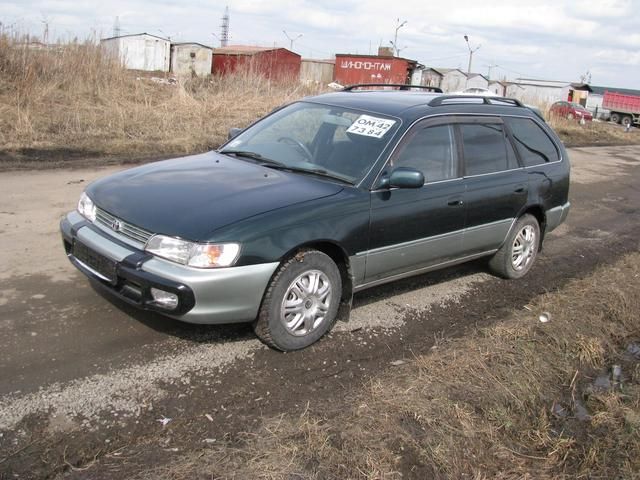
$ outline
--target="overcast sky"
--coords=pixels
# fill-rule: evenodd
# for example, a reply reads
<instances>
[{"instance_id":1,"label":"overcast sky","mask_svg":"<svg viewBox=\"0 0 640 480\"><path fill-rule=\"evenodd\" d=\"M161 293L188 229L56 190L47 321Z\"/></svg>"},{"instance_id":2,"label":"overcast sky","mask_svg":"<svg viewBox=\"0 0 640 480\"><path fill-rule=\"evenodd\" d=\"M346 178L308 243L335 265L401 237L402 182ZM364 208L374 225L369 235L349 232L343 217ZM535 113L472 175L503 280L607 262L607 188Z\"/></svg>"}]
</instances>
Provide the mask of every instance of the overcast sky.
<instances>
[{"instance_id":1,"label":"overcast sky","mask_svg":"<svg viewBox=\"0 0 640 480\"><path fill-rule=\"evenodd\" d=\"M469 52L463 36L468 35L471 48L480 47L474 55L472 70L487 75L492 64L491 77L514 79L520 77L578 82L589 71L593 85L640 89L640 0L603 0L569 1L558 0L480 1L476 0L432 1L332 0L268 1L230 0L226 3L203 0L87 0L0 0L0 20L4 27L42 36L45 22L49 24L49 40L88 37L94 32L101 37L111 36L117 15L123 33L147 32L179 41L193 41L218 46L221 20L225 5L229 5L231 44L245 44L289 47L290 43L283 30L293 38L303 35L294 42L293 49L304 57L329 58L336 53L376 53L379 45L389 46L398 23L407 22L398 32L400 55L434 67L459 67L466 71Z\"/></svg>"}]
</instances>

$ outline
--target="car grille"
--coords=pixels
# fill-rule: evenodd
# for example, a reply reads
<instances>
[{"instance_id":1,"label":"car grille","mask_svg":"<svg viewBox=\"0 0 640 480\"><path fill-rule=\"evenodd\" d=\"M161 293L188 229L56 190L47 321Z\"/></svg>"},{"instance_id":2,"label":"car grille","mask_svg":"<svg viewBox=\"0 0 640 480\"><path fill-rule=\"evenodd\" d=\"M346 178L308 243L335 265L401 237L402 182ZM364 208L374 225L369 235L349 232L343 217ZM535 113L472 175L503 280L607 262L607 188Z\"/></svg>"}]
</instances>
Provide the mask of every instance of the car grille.
<instances>
[{"instance_id":1,"label":"car grille","mask_svg":"<svg viewBox=\"0 0 640 480\"><path fill-rule=\"evenodd\" d=\"M107 228L109 230L124 236L136 242L144 244L153 236L153 233L147 231L126 222L97 207L96 212L96 223Z\"/></svg>"}]
</instances>

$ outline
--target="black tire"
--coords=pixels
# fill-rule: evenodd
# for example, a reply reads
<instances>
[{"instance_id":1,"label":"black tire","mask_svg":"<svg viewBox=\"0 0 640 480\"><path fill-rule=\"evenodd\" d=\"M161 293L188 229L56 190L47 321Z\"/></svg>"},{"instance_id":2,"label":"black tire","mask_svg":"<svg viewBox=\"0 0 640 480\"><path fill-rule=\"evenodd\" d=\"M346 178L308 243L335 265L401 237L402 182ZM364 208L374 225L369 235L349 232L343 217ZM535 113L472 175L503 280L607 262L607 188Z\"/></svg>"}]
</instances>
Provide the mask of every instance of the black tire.
<instances>
[{"instance_id":1,"label":"black tire","mask_svg":"<svg viewBox=\"0 0 640 480\"><path fill-rule=\"evenodd\" d=\"M529 214L525 214L517 220L515 224L501 248L496 252L489 262L490 269L497 275L507 279L513 279L520 278L528 273L535 261L539 249L541 234L540 227L536 218ZM522 244L523 253L519 256L516 252ZM534 236L531 238L526 238L528 233ZM517 260L521 260L520 264Z\"/></svg>"},{"instance_id":2,"label":"black tire","mask_svg":"<svg viewBox=\"0 0 640 480\"><path fill-rule=\"evenodd\" d=\"M610 116L610 121L614 123L620 123L620 121L621 119L619 114L617 113L612 113Z\"/></svg>"},{"instance_id":3,"label":"black tire","mask_svg":"<svg viewBox=\"0 0 640 480\"><path fill-rule=\"evenodd\" d=\"M627 115L628 116L623 116L621 120L621 124L625 127L632 125L633 120L632 117Z\"/></svg>"},{"instance_id":4,"label":"black tire","mask_svg":"<svg viewBox=\"0 0 640 480\"><path fill-rule=\"evenodd\" d=\"M282 263L272 278L266 291L256 320L253 325L255 334L267 345L282 351L290 351L304 348L314 343L330 330L335 323L342 293L342 284L339 270L333 259L318 250L304 249ZM313 287L310 283L310 279L318 277L316 294L310 293ZM285 316L284 305L287 298L291 308L300 310L300 312L292 310ZM297 283L310 290L298 289L302 296L297 294L293 284ZM298 328L293 328L300 318L304 319ZM329 289L328 295L323 298L326 285Z\"/></svg>"}]
</instances>

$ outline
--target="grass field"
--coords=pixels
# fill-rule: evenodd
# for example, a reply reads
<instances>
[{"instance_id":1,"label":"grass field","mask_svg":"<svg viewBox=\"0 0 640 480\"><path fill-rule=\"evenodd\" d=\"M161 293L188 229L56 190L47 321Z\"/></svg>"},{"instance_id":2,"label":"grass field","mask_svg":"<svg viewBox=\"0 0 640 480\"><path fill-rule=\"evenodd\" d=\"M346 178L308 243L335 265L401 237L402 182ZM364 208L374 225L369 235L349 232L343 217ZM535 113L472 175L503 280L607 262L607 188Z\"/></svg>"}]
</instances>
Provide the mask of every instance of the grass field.
<instances>
[{"instance_id":1,"label":"grass field","mask_svg":"<svg viewBox=\"0 0 640 480\"><path fill-rule=\"evenodd\" d=\"M439 344L430 354L418 356L406 363L389 368L347 398L337 398L322 416L306 412L264 419L261 428L245 434L242 445L223 445L197 453L170 467L149 470L142 478L192 479L207 472L206 478L321 479L337 478L388 479L412 478L421 479L511 479L640 478L640 352L640 326L636 318L640 303L640 254L635 253L582 279L573 281L561 290L547 294L489 328L478 329L473 335ZM549 312L551 320L543 324L538 318L540 312Z\"/></svg>"},{"instance_id":2,"label":"grass field","mask_svg":"<svg viewBox=\"0 0 640 480\"><path fill-rule=\"evenodd\" d=\"M249 71L230 76L201 79L183 79L174 84L151 80L152 74L126 71L92 43L73 43L47 50L31 49L6 36L0 36L0 168L35 168L112 163L126 163L206 151L221 145L231 127L243 127L280 105L320 91L322 87L305 87L294 81L276 83ZM640 128L626 135L620 126L598 123L584 126L564 121L554 121L554 126L565 142L574 145L640 143ZM163 81L166 74L158 74Z\"/></svg>"},{"instance_id":3,"label":"grass field","mask_svg":"<svg viewBox=\"0 0 640 480\"><path fill-rule=\"evenodd\" d=\"M243 127L280 105L317 92L296 82L275 83L249 71L225 77L185 79L173 84L154 81L149 73L126 71L93 44L69 44L57 50L33 50L20 45L6 36L0 38L0 163L21 167L56 165L63 161L110 157L124 161L205 151L216 147L224 141L230 127Z\"/></svg>"}]
</instances>

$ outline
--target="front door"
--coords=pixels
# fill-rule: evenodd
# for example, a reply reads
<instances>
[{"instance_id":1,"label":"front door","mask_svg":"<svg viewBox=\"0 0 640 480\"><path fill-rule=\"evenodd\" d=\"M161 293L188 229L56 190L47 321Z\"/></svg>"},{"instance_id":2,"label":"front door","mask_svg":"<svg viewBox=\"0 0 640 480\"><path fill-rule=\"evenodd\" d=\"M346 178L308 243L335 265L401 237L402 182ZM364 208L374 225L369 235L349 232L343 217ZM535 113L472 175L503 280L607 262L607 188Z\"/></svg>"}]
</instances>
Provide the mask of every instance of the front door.
<instances>
[{"instance_id":1,"label":"front door","mask_svg":"<svg viewBox=\"0 0 640 480\"><path fill-rule=\"evenodd\" d=\"M370 246L366 254L366 266L365 283L372 283L384 278L397 276L436 264L443 263L457 256L461 252L465 215L465 188L460 172L457 149L454 139L454 126L442 120L420 122L407 134L383 171L382 175L388 174L395 168L401 166L419 169L425 176L425 185L418 189L395 189L375 190L371 192Z\"/></svg>"}]
</instances>

